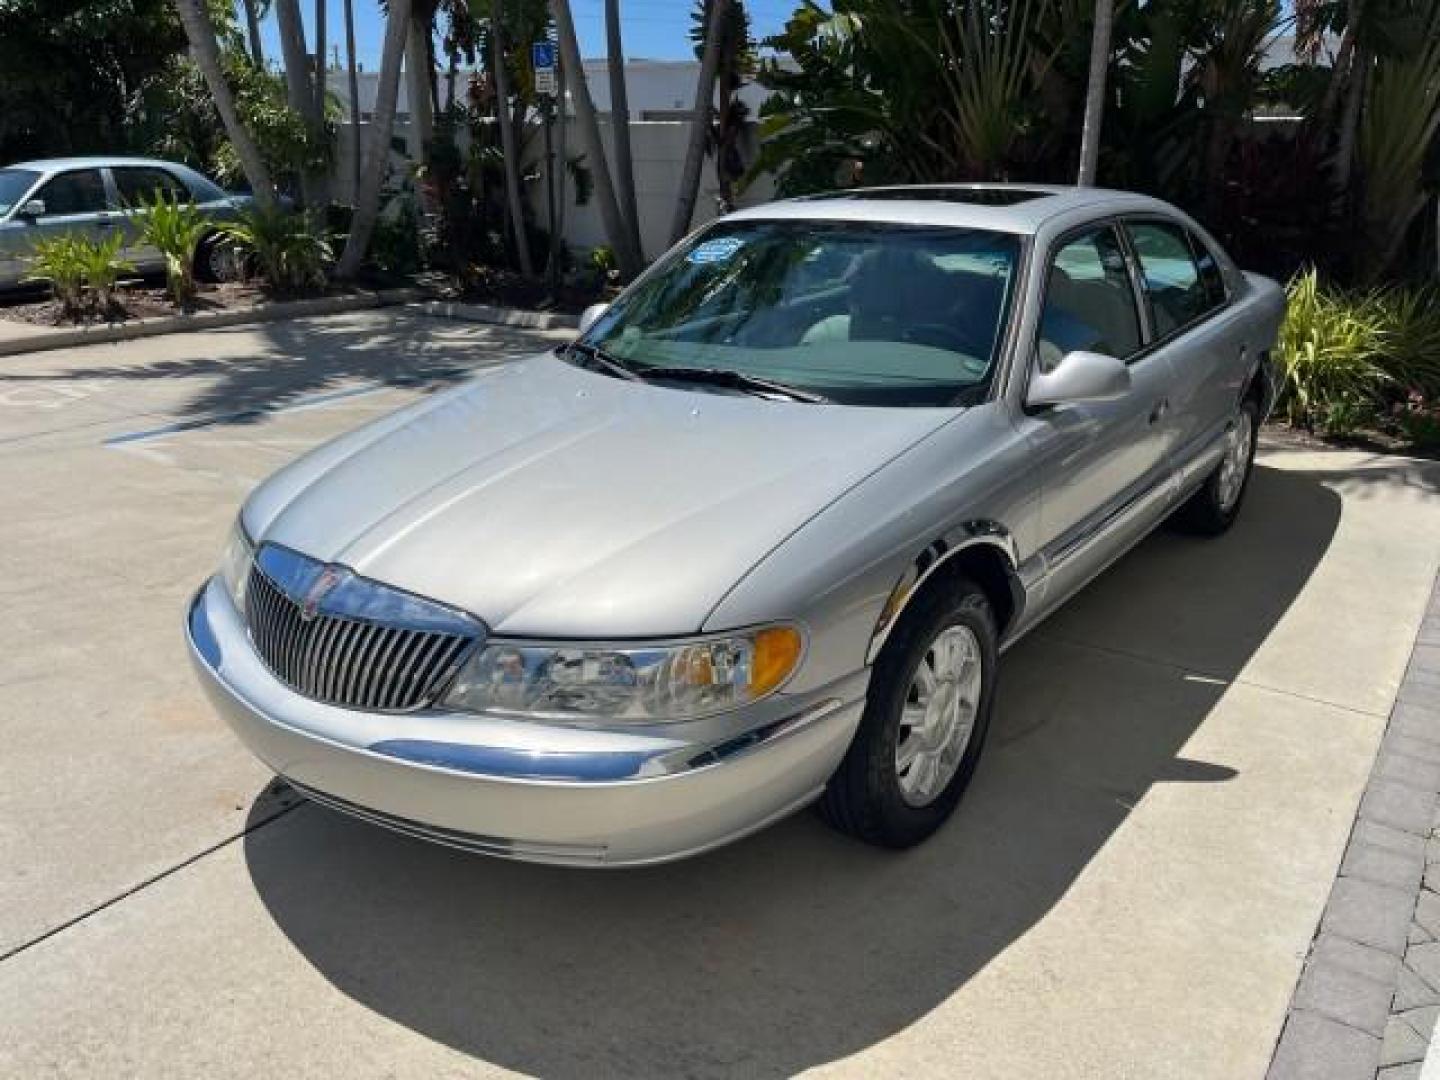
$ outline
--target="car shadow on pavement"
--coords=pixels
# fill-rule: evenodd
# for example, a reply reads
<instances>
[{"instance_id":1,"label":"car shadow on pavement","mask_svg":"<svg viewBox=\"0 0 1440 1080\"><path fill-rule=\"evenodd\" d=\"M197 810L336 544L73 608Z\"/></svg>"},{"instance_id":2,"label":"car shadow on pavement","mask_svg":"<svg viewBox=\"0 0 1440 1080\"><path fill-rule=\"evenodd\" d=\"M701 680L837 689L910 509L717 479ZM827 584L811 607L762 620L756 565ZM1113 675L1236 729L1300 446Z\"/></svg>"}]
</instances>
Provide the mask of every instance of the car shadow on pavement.
<instances>
[{"instance_id":1,"label":"car shadow on pavement","mask_svg":"<svg viewBox=\"0 0 1440 1080\"><path fill-rule=\"evenodd\" d=\"M1327 550L1341 514L1337 495L1303 473L1258 469L1245 511L1233 531L1213 542L1160 531L1093 584L1044 630L1007 654L993 737L973 785L953 821L920 848L901 853L875 850L830 832L809 812L707 856L653 869L606 872L537 867L464 854L390 834L310 805L246 836L245 851L252 882L275 922L316 970L351 998L406 1027L494 1065L554 1077L689 1075L785 1076L863 1050L926 1016L1046 915L1155 784L1224 782L1236 773L1222 764L1184 759L1180 750L1296 597ZM1087 641L1107 620L1124 620L1171 655L1197 649L1194 662L1158 661Z\"/></svg>"}]
</instances>

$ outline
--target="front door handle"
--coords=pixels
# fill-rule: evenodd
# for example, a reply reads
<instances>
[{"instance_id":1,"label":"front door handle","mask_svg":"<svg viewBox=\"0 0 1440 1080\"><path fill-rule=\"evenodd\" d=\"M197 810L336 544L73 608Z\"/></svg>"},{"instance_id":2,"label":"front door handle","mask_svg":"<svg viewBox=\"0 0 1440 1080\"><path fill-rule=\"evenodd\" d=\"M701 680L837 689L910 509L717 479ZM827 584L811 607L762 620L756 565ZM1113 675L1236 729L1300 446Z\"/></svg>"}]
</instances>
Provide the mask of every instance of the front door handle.
<instances>
[{"instance_id":1,"label":"front door handle","mask_svg":"<svg viewBox=\"0 0 1440 1080\"><path fill-rule=\"evenodd\" d=\"M1149 416L1149 423L1152 425L1158 423L1167 413L1169 409L1169 405L1168 398L1162 398L1156 403Z\"/></svg>"}]
</instances>

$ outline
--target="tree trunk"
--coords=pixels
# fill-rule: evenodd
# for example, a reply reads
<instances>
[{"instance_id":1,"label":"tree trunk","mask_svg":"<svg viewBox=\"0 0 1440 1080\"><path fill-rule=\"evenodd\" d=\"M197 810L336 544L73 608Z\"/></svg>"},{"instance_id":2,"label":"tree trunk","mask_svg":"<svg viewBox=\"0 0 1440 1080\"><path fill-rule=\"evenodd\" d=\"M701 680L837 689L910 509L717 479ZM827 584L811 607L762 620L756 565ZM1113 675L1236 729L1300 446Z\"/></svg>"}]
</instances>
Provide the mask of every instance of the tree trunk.
<instances>
[{"instance_id":1,"label":"tree trunk","mask_svg":"<svg viewBox=\"0 0 1440 1080\"><path fill-rule=\"evenodd\" d=\"M689 144L684 162L670 238L673 245L689 232L699 188L701 171L709 129L719 55L719 43L728 0L706 0L708 7L704 46L697 85Z\"/></svg>"},{"instance_id":2,"label":"tree trunk","mask_svg":"<svg viewBox=\"0 0 1440 1080\"><path fill-rule=\"evenodd\" d=\"M1093 186L1096 182L1105 100L1105 90L1113 29L1113 0L1095 0L1095 9L1081 142L1080 160L1077 178L1077 186Z\"/></svg>"},{"instance_id":3,"label":"tree trunk","mask_svg":"<svg viewBox=\"0 0 1440 1080\"><path fill-rule=\"evenodd\" d=\"M316 147L322 146L326 138L325 123L325 108L328 91L327 36L327 0L315 0L315 41L314 98L310 120L311 139ZM328 171L318 174L312 180L315 201L323 206L330 202L329 175Z\"/></svg>"},{"instance_id":4,"label":"tree trunk","mask_svg":"<svg viewBox=\"0 0 1440 1080\"><path fill-rule=\"evenodd\" d=\"M362 148L361 143L361 104L359 100L358 75L353 8L353 0L344 0L344 10L347 56L347 72L350 103L352 187L350 200L352 205L358 197L361 179Z\"/></svg>"},{"instance_id":5,"label":"tree trunk","mask_svg":"<svg viewBox=\"0 0 1440 1080\"><path fill-rule=\"evenodd\" d=\"M492 65L495 88L495 112L501 135L506 189L507 215L510 219L512 236L521 273L527 278L533 276L534 270L526 234L520 180L519 146L513 117L510 111L509 100L508 72L506 61L503 0L491 0L492 25L491 30Z\"/></svg>"},{"instance_id":6,"label":"tree trunk","mask_svg":"<svg viewBox=\"0 0 1440 1080\"><path fill-rule=\"evenodd\" d=\"M562 60L574 77L576 111L587 152L597 200L606 235L615 253L621 276L628 281L638 274L642 265L640 253L633 248L617 203L598 122L582 64L569 0L551 0L553 13L561 45Z\"/></svg>"},{"instance_id":7,"label":"tree trunk","mask_svg":"<svg viewBox=\"0 0 1440 1080\"><path fill-rule=\"evenodd\" d=\"M1336 191L1341 199L1350 202L1348 188L1350 181L1360 117L1369 81L1370 58L1367 50L1356 48L1353 54L1353 64L1339 125L1333 179Z\"/></svg>"},{"instance_id":8,"label":"tree trunk","mask_svg":"<svg viewBox=\"0 0 1440 1080\"><path fill-rule=\"evenodd\" d=\"M405 52L405 69L410 118L410 132L409 149L412 158L418 162L428 162L429 149L434 137L434 120L431 105L430 74L430 52L427 44L429 25L422 20L413 18L408 23L409 29Z\"/></svg>"},{"instance_id":9,"label":"tree trunk","mask_svg":"<svg viewBox=\"0 0 1440 1080\"><path fill-rule=\"evenodd\" d=\"M239 119L232 93L224 75L214 28L203 0L176 0L176 8L189 43L192 55L208 87L229 139L234 147L256 202L265 209L274 206L276 199L274 183L254 141Z\"/></svg>"},{"instance_id":10,"label":"tree trunk","mask_svg":"<svg viewBox=\"0 0 1440 1080\"><path fill-rule=\"evenodd\" d=\"M309 70L309 62L298 0L275 0L274 6L279 27L285 73L288 107L301 119L312 136L315 129L314 112L315 98ZM301 175L302 201L306 206L316 205L318 195L312 175L306 170Z\"/></svg>"},{"instance_id":11,"label":"tree trunk","mask_svg":"<svg viewBox=\"0 0 1440 1080\"><path fill-rule=\"evenodd\" d=\"M624 54L620 22L619 0L605 0L605 19L607 46L607 64L610 90L612 137L615 154L615 180L619 205L632 244L637 252L643 253L643 246L641 242L633 170Z\"/></svg>"},{"instance_id":12,"label":"tree trunk","mask_svg":"<svg viewBox=\"0 0 1440 1080\"><path fill-rule=\"evenodd\" d=\"M257 68L265 68L265 62L258 7L259 0L243 0L243 4L247 27L251 60Z\"/></svg>"},{"instance_id":13,"label":"tree trunk","mask_svg":"<svg viewBox=\"0 0 1440 1080\"><path fill-rule=\"evenodd\" d=\"M366 254L378 215L381 190L388 168L392 131L401 70L409 27L411 0L390 0L374 114L371 122L366 156L349 237L337 268L336 276L343 279L354 278Z\"/></svg>"},{"instance_id":14,"label":"tree trunk","mask_svg":"<svg viewBox=\"0 0 1440 1080\"><path fill-rule=\"evenodd\" d=\"M563 59L557 58L556 70L555 137L555 194L556 210L554 227L547 264L547 279L553 282L557 281L563 268L561 261L567 209L567 192L566 185L568 178L566 94L567 70Z\"/></svg>"}]
</instances>

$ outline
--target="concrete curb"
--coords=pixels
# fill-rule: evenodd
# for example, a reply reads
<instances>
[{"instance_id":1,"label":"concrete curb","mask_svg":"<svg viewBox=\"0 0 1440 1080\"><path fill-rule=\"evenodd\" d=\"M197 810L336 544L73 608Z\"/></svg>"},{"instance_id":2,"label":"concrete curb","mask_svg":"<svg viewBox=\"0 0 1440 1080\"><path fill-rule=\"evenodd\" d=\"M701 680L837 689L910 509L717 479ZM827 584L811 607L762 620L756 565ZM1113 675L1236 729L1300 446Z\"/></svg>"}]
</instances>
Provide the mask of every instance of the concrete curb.
<instances>
[{"instance_id":1,"label":"concrete curb","mask_svg":"<svg viewBox=\"0 0 1440 1080\"><path fill-rule=\"evenodd\" d=\"M1440 579L1436 580L1352 830L1346 852L1289 1008L1267 1076L1271 1080L1416 1080L1440 1010L1440 816L1436 810L1440 785Z\"/></svg>"},{"instance_id":2,"label":"concrete curb","mask_svg":"<svg viewBox=\"0 0 1440 1080\"><path fill-rule=\"evenodd\" d=\"M425 289L401 288L341 296L267 303L248 308L141 319L119 324L76 328L39 329L29 328L19 335L8 338L0 336L0 357L104 343L125 341L171 333L197 332L238 325L326 315L412 303L424 300L429 294Z\"/></svg>"},{"instance_id":3,"label":"concrete curb","mask_svg":"<svg viewBox=\"0 0 1440 1080\"><path fill-rule=\"evenodd\" d=\"M530 311L522 309L505 308L482 304L435 300L424 300L415 305L423 313L431 316L465 321L496 324L510 327L539 330L577 329L578 317L567 313Z\"/></svg>"}]
</instances>

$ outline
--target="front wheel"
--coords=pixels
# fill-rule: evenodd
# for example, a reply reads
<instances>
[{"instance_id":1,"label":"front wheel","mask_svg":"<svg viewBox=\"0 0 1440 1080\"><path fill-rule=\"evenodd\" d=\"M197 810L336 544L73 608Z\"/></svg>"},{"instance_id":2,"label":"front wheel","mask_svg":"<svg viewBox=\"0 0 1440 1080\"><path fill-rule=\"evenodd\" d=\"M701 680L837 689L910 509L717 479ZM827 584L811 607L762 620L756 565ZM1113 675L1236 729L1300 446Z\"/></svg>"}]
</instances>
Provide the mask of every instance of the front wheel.
<instances>
[{"instance_id":1,"label":"front wheel","mask_svg":"<svg viewBox=\"0 0 1440 1080\"><path fill-rule=\"evenodd\" d=\"M962 578L947 587L936 587L920 597L902 616L876 662L861 723L846 756L830 780L819 807L828 823L865 841L886 847L905 848L923 841L950 817L969 782L979 759L992 709L998 660L997 627L989 600L974 583Z\"/></svg>"},{"instance_id":2,"label":"front wheel","mask_svg":"<svg viewBox=\"0 0 1440 1080\"><path fill-rule=\"evenodd\" d=\"M1252 470L1259 423L1259 407L1253 398L1246 398L1241 404L1227 438L1224 456L1203 484L1174 515L1175 523L1185 530L1203 535L1218 535L1228 530L1237 516Z\"/></svg>"}]
</instances>

